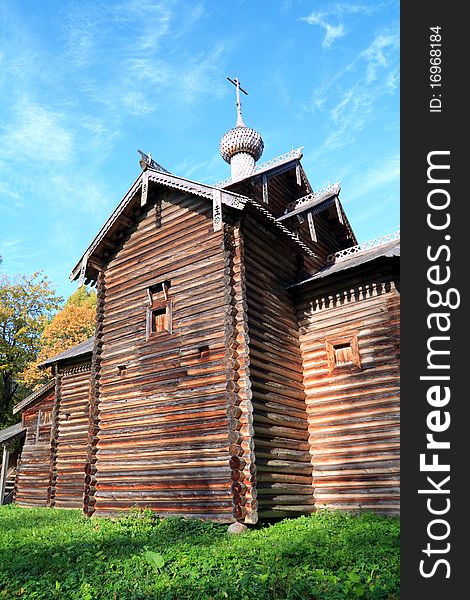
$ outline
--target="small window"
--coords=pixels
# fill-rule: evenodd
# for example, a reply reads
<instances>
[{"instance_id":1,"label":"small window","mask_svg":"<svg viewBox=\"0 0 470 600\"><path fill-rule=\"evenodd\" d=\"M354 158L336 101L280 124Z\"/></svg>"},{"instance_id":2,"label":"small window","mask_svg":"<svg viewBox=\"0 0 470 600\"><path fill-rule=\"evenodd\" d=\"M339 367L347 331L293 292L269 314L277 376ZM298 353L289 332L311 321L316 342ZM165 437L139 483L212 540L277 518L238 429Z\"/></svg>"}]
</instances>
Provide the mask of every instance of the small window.
<instances>
[{"instance_id":1,"label":"small window","mask_svg":"<svg viewBox=\"0 0 470 600\"><path fill-rule=\"evenodd\" d=\"M172 333L172 312L171 299L165 303L150 307L147 310L147 339L162 332Z\"/></svg>"},{"instance_id":2,"label":"small window","mask_svg":"<svg viewBox=\"0 0 470 600\"><path fill-rule=\"evenodd\" d=\"M333 345L335 356L335 362L336 366L344 365L353 363L352 348L350 343L342 343Z\"/></svg>"},{"instance_id":3,"label":"small window","mask_svg":"<svg viewBox=\"0 0 470 600\"><path fill-rule=\"evenodd\" d=\"M165 281L153 285L147 289L149 305L147 312L146 335L147 339L154 336L166 332L172 334L172 301L169 296L169 289L171 286L171 281Z\"/></svg>"},{"instance_id":4,"label":"small window","mask_svg":"<svg viewBox=\"0 0 470 600\"><path fill-rule=\"evenodd\" d=\"M361 363L357 338L356 333L355 335L347 336L338 339L326 339L326 345L329 372L336 368L347 367L353 367L362 368Z\"/></svg>"},{"instance_id":5,"label":"small window","mask_svg":"<svg viewBox=\"0 0 470 600\"><path fill-rule=\"evenodd\" d=\"M169 331L169 316L168 305L161 308L150 309L150 333L156 333L165 331Z\"/></svg>"}]
</instances>

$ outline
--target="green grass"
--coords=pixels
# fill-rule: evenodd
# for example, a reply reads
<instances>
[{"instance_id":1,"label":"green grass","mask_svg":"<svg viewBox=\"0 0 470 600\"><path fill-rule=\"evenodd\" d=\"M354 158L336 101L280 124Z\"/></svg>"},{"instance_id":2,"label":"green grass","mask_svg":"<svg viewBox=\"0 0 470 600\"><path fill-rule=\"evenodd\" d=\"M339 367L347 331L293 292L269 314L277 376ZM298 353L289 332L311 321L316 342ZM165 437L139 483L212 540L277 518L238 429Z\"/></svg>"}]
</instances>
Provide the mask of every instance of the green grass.
<instances>
[{"instance_id":1,"label":"green grass","mask_svg":"<svg viewBox=\"0 0 470 600\"><path fill-rule=\"evenodd\" d=\"M228 535L226 525L174 517L161 520L148 511L116 520L84 518L78 511L54 509L26 509L13 506L0 507L0 598L89 600L200 599L274 600L279 599L399 599L399 519L367 514L356 516L343 513L322 511L312 516L286 520L272 525L258 527L241 536Z\"/></svg>"}]
</instances>

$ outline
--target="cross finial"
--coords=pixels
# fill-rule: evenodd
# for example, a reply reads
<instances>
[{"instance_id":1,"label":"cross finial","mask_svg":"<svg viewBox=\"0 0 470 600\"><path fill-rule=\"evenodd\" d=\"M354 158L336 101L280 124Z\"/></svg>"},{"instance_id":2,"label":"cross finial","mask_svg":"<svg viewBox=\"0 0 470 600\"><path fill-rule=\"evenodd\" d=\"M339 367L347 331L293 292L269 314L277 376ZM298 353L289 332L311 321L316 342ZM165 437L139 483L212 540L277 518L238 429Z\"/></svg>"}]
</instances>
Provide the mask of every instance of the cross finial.
<instances>
[{"instance_id":1,"label":"cross finial","mask_svg":"<svg viewBox=\"0 0 470 600\"><path fill-rule=\"evenodd\" d=\"M243 89L240 85L239 79L236 76L233 80L228 76L227 78L236 88L236 97L237 103L236 101L237 111L237 121L236 126L240 126L244 127L246 126L243 121L241 109L240 91L247 95L249 93Z\"/></svg>"}]
</instances>

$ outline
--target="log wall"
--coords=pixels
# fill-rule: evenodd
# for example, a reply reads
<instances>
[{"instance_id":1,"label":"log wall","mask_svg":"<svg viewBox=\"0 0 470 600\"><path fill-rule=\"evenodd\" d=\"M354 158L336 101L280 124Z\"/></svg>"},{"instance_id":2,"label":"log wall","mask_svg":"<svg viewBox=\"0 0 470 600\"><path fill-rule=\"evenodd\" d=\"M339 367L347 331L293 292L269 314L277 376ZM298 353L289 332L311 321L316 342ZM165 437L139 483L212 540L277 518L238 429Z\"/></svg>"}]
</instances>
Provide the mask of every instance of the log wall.
<instances>
[{"instance_id":1,"label":"log wall","mask_svg":"<svg viewBox=\"0 0 470 600\"><path fill-rule=\"evenodd\" d=\"M46 506L49 500L51 468L51 438L52 416L54 401L54 389L25 410L22 417L23 425L27 428L25 442L18 461L15 491L15 502L22 506ZM38 432L38 416L40 412L47 415L46 421L48 424L40 427Z\"/></svg>"},{"instance_id":2,"label":"log wall","mask_svg":"<svg viewBox=\"0 0 470 600\"><path fill-rule=\"evenodd\" d=\"M399 294L392 278L368 278L364 276L346 280L330 289L302 291L298 309L311 449L316 506L340 509L366 509L396 513L399 509ZM354 352L341 347L353 339L357 340L356 364L335 364L335 343L337 363L341 363L345 352Z\"/></svg>"},{"instance_id":3,"label":"log wall","mask_svg":"<svg viewBox=\"0 0 470 600\"><path fill-rule=\"evenodd\" d=\"M56 416L55 448L53 466L53 480L52 501L55 506L65 508L83 508L83 503L85 480L85 473L87 458L90 399L90 362L66 366L59 368L60 391L58 397Z\"/></svg>"},{"instance_id":4,"label":"log wall","mask_svg":"<svg viewBox=\"0 0 470 600\"><path fill-rule=\"evenodd\" d=\"M225 285L226 271L223 232L213 232L212 205L205 200L174 192L157 192L156 204L147 207L104 271L100 287L101 309L99 315L96 366L100 381L95 385L94 416L100 423L87 494L88 512L104 515L136 507L149 507L161 514L176 514L232 521L233 502L227 412L227 351L226 320L230 309ZM172 332L161 331L147 339L146 320L149 286L164 281L169 282L168 295L172 303Z\"/></svg>"},{"instance_id":5,"label":"log wall","mask_svg":"<svg viewBox=\"0 0 470 600\"><path fill-rule=\"evenodd\" d=\"M297 320L292 296L285 288L295 281L298 258L294 252L283 246L276 235L258 222L252 216L248 216L243 226L249 346L249 363L253 412L254 444L256 459L256 487L258 511L260 518L312 512L314 503L312 484L312 468L309 451L305 397L302 376L302 365Z\"/></svg>"},{"instance_id":6,"label":"log wall","mask_svg":"<svg viewBox=\"0 0 470 600\"><path fill-rule=\"evenodd\" d=\"M238 219L233 226L226 224L224 238L226 271L226 292L229 298L229 310L230 320L226 325L227 377L227 390L229 401L227 414L229 426L229 449L232 472L233 516L248 523L256 523L258 519L258 509L256 485L256 469L255 458L251 380L249 361L249 343L245 275L244 242Z\"/></svg>"}]
</instances>

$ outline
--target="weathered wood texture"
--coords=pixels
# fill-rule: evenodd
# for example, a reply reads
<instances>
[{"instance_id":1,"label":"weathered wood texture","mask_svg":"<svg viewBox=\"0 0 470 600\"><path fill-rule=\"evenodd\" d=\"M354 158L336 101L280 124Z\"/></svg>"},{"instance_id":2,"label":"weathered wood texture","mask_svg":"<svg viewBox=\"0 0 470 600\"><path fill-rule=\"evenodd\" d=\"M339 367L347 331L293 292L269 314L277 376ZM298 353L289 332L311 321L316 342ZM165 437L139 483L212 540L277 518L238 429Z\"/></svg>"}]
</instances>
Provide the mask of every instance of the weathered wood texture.
<instances>
[{"instance_id":1,"label":"weathered wood texture","mask_svg":"<svg viewBox=\"0 0 470 600\"><path fill-rule=\"evenodd\" d=\"M226 293L230 297L231 321L226 324L227 340L227 365L233 365L232 369L227 371L227 381L229 404L227 413L230 430L230 444L229 448L233 482L232 486L234 509L233 514L237 519L250 523L256 523L258 519L256 484L256 471L254 445L253 412L249 358L249 344L245 276L245 265L243 239L239 221L232 227L226 224L225 241L226 271L228 275L226 279Z\"/></svg>"},{"instance_id":2,"label":"weathered wood texture","mask_svg":"<svg viewBox=\"0 0 470 600\"><path fill-rule=\"evenodd\" d=\"M90 493L87 498L89 513L92 506L97 515L105 515L136 506L149 507L162 514L178 514L233 521L232 472L229 463L229 437L227 417L226 337L227 301L225 290L225 259L223 247L223 231L213 233L212 208L208 201L175 192L157 191L156 205L146 206L143 214L106 267L103 280L104 298L100 324L99 384L95 401L99 428L96 450L95 473L90 476ZM172 303L172 333L158 332L146 339L146 319L149 287L163 281L170 282L168 293Z\"/></svg>"},{"instance_id":3,"label":"weathered wood texture","mask_svg":"<svg viewBox=\"0 0 470 600\"><path fill-rule=\"evenodd\" d=\"M311 291L303 289L299 304L299 320L311 448L316 506L346 509L364 508L384 512L397 512L399 508L399 294L393 282L386 278L369 279L360 276L355 280L349 279L331 289ZM335 343L338 363L345 358L343 344L356 338L360 364L334 364Z\"/></svg>"},{"instance_id":4,"label":"weathered wood texture","mask_svg":"<svg viewBox=\"0 0 470 600\"><path fill-rule=\"evenodd\" d=\"M66 508L83 508L83 503L85 480L85 470L87 455L90 397L90 362L73 365L69 365L60 368L60 394L58 398L56 413L56 443L53 467L54 472L52 502L54 506Z\"/></svg>"},{"instance_id":5,"label":"weathered wood texture","mask_svg":"<svg viewBox=\"0 0 470 600\"><path fill-rule=\"evenodd\" d=\"M27 429L25 441L18 463L15 487L15 502L22 506L46 506L48 502L50 487L51 461L51 436L52 414L54 402L54 390L50 390L47 394L25 410L22 417L24 425Z\"/></svg>"},{"instance_id":6,"label":"weathered wood texture","mask_svg":"<svg viewBox=\"0 0 470 600\"><path fill-rule=\"evenodd\" d=\"M94 495L96 490L97 456L97 446L99 430L99 409L101 366L101 360L103 341L103 328L105 297L104 272L100 272L97 279L97 297L95 337L91 365L90 400L87 453L85 472L85 485L83 509L86 515L92 516L95 511L94 505L95 501Z\"/></svg>"},{"instance_id":7,"label":"weathered wood texture","mask_svg":"<svg viewBox=\"0 0 470 600\"><path fill-rule=\"evenodd\" d=\"M278 516L313 511L312 466L310 460L306 415L305 394L302 379L302 364L296 314L292 296L284 289L295 280L297 257L286 247L282 247L277 236L249 215L243 226L249 345L249 362L253 411L254 443L256 458L256 488L259 517Z\"/></svg>"}]
</instances>

